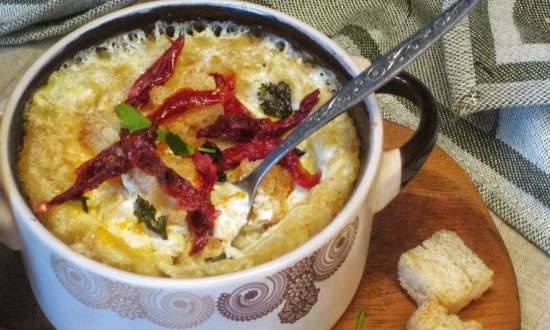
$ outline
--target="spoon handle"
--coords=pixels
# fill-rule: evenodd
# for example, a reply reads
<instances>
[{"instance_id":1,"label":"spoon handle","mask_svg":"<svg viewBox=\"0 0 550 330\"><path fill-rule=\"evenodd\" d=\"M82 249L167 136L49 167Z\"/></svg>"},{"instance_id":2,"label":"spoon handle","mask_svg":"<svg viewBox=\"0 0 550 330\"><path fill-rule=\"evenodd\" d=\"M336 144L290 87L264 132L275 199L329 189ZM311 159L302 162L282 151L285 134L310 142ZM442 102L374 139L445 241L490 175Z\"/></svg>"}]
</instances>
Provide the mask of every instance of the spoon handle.
<instances>
[{"instance_id":1,"label":"spoon handle","mask_svg":"<svg viewBox=\"0 0 550 330\"><path fill-rule=\"evenodd\" d=\"M251 174L247 179L253 181L258 184L270 168L279 162L288 152L313 133L339 115L360 102L366 97L381 87L405 68L421 54L444 35L457 23L476 5L479 0L459 0L442 13L434 18L424 27L372 63L372 65L343 87L328 101L304 120L277 148L273 150Z\"/></svg>"}]
</instances>

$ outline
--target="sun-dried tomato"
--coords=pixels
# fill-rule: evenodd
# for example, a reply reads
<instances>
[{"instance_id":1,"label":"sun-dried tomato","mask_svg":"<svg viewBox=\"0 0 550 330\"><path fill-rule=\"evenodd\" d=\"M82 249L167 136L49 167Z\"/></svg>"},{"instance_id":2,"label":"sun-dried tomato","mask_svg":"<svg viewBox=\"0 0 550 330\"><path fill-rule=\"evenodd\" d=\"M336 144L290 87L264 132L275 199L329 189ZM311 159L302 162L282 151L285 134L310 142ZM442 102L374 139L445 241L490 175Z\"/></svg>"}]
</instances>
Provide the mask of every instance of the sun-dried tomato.
<instances>
[{"instance_id":1,"label":"sun-dried tomato","mask_svg":"<svg viewBox=\"0 0 550 330\"><path fill-rule=\"evenodd\" d=\"M102 151L93 158L85 162L76 169L76 179L72 186L62 193L56 196L40 207L44 212L48 208L65 202L71 200L81 197L83 193L95 188L108 179L121 175L130 169L131 165L120 143L115 143L108 148Z\"/></svg>"},{"instance_id":2,"label":"sun-dried tomato","mask_svg":"<svg viewBox=\"0 0 550 330\"><path fill-rule=\"evenodd\" d=\"M233 96L229 95L223 105L224 109L224 114L228 115L229 114L248 114L248 111L243 104L239 101L237 97L233 95Z\"/></svg>"},{"instance_id":3,"label":"sun-dried tomato","mask_svg":"<svg viewBox=\"0 0 550 330\"><path fill-rule=\"evenodd\" d=\"M200 252L207 244L210 238L213 233L213 229L215 225L215 219L217 215L214 207L210 205L198 210L192 210L187 213L186 220L189 230L192 236L192 247L190 253L191 255Z\"/></svg>"},{"instance_id":4,"label":"sun-dried tomato","mask_svg":"<svg viewBox=\"0 0 550 330\"><path fill-rule=\"evenodd\" d=\"M226 170L234 168L238 166L240 162L246 159L252 161L263 159L280 144L281 140L280 138L267 138L265 139L257 139L247 143L241 143L226 149L223 152L224 158L220 167L222 170ZM288 170L296 183L303 188L311 188L320 182L321 172L311 174L302 166L299 160L299 156L294 152L289 152L282 160L280 163L284 168Z\"/></svg>"},{"instance_id":5,"label":"sun-dried tomato","mask_svg":"<svg viewBox=\"0 0 550 330\"><path fill-rule=\"evenodd\" d=\"M257 135L260 130L260 121L245 114L237 113L235 114L223 115L218 117L212 125L202 129L197 132L197 137L202 138L219 138L235 142L247 142L252 140Z\"/></svg>"},{"instance_id":6,"label":"sun-dried tomato","mask_svg":"<svg viewBox=\"0 0 550 330\"><path fill-rule=\"evenodd\" d=\"M309 189L316 185L320 182L321 175L320 171L311 175L300 163L299 156L294 152L289 152L283 159L280 164L289 171L295 182L297 184L303 188Z\"/></svg>"},{"instance_id":7,"label":"sun-dried tomato","mask_svg":"<svg viewBox=\"0 0 550 330\"><path fill-rule=\"evenodd\" d=\"M234 74L230 74L224 75L217 73L213 73L210 75L214 78L217 89L221 90L224 93L225 97L223 105L225 115L238 114L249 114L248 110L242 104L238 99L235 94L236 78Z\"/></svg>"},{"instance_id":8,"label":"sun-dried tomato","mask_svg":"<svg viewBox=\"0 0 550 330\"><path fill-rule=\"evenodd\" d=\"M212 158L208 155L200 152L196 152L193 156L193 161L197 171L201 177L201 181L200 190L204 193L207 198L209 198L209 195L213 188L217 180L218 176L217 172L218 172L217 168Z\"/></svg>"},{"instance_id":9,"label":"sun-dried tomato","mask_svg":"<svg viewBox=\"0 0 550 330\"><path fill-rule=\"evenodd\" d=\"M203 91L198 91L188 88L184 88L164 100L163 104L156 109L153 113L148 116L151 121L157 124L159 124L164 121L177 115L180 115L190 110L210 105L222 103L225 95L219 89Z\"/></svg>"},{"instance_id":10,"label":"sun-dried tomato","mask_svg":"<svg viewBox=\"0 0 550 330\"><path fill-rule=\"evenodd\" d=\"M303 98L300 104L300 108L288 117L275 122L270 119L259 119L253 118L248 112L228 113L227 109L224 115L218 117L214 124L198 131L197 136L201 138L220 138L235 142L248 142L255 138L265 138L280 137L288 131L296 126L308 116L312 109L317 103L319 99L319 90L315 90Z\"/></svg>"},{"instance_id":11,"label":"sun-dried tomato","mask_svg":"<svg viewBox=\"0 0 550 330\"><path fill-rule=\"evenodd\" d=\"M211 73L210 75L214 80L217 89L228 95L233 95L235 90L236 82L236 78L234 74L230 73L223 75L225 74L215 73Z\"/></svg>"},{"instance_id":12,"label":"sun-dried tomato","mask_svg":"<svg viewBox=\"0 0 550 330\"><path fill-rule=\"evenodd\" d=\"M215 104L223 103L234 94L235 82L235 77L231 74L226 76L216 73L211 74L216 84L216 88L212 90L201 90L199 91L188 88L181 89L164 100L163 104L156 109L153 113L148 116L150 120L157 124L162 122L177 115L181 115L189 110Z\"/></svg>"},{"instance_id":13,"label":"sun-dried tomato","mask_svg":"<svg viewBox=\"0 0 550 330\"><path fill-rule=\"evenodd\" d=\"M246 159L250 161L253 161L265 158L268 154L280 144L281 140L278 138L269 138L271 139L254 140L250 142L238 144L223 150L223 160L220 166L222 171L234 168L238 166L242 160Z\"/></svg>"},{"instance_id":14,"label":"sun-dried tomato","mask_svg":"<svg viewBox=\"0 0 550 330\"><path fill-rule=\"evenodd\" d=\"M130 104L137 108L140 108L149 102L150 92L153 87L164 84L172 75L174 71L176 60L180 53L184 45L184 37L181 36L171 43L173 44L135 81L129 92L125 103Z\"/></svg>"}]
</instances>

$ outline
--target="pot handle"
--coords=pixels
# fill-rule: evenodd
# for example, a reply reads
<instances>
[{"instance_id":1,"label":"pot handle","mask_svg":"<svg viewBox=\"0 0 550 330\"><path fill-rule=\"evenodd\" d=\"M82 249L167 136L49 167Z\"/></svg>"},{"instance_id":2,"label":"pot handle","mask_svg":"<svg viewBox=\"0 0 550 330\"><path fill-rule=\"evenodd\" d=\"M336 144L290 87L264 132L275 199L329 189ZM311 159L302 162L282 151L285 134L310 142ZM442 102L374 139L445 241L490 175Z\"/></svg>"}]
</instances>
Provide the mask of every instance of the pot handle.
<instances>
[{"instance_id":1,"label":"pot handle","mask_svg":"<svg viewBox=\"0 0 550 330\"><path fill-rule=\"evenodd\" d=\"M3 243L10 248L14 250L21 250L21 242L20 237L18 231L16 227L15 220L7 202L7 200L2 188L1 181L0 184L0 242ZM0 123L3 116L4 109L0 108Z\"/></svg>"},{"instance_id":2,"label":"pot handle","mask_svg":"<svg viewBox=\"0 0 550 330\"><path fill-rule=\"evenodd\" d=\"M403 72L381 88L377 92L403 97L413 102L420 112L420 123L413 136L404 144L400 147L383 153L374 191L374 213L382 210L416 174L426 160L437 140L439 121L435 102L431 93L422 82L410 74Z\"/></svg>"}]
</instances>

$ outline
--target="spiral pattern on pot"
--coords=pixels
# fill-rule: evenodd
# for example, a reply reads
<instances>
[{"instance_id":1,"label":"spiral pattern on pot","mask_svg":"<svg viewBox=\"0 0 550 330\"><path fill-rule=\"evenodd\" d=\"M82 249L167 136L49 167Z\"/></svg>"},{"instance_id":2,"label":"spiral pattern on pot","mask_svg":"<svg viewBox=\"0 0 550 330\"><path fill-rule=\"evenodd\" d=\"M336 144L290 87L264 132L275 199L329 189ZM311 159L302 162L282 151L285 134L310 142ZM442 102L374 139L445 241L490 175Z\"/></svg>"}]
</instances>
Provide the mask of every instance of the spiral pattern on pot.
<instances>
[{"instance_id":1,"label":"spiral pattern on pot","mask_svg":"<svg viewBox=\"0 0 550 330\"><path fill-rule=\"evenodd\" d=\"M94 308L106 308L109 304L109 293L107 281L101 277L81 270L76 266L54 255L50 260L51 265L57 278L61 284L71 295L84 304Z\"/></svg>"},{"instance_id":2,"label":"spiral pattern on pot","mask_svg":"<svg viewBox=\"0 0 550 330\"><path fill-rule=\"evenodd\" d=\"M239 287L231 293L222 293L219 298L217 303L218 311L226 318L236 321L249 321L257 319L266 315L275 309L282 303L288 282L285 273L280 272L266 278L268 282L255 282L246 284Z\"/></svg>"},{"instance_id":3,"label":"spiral pattern on pot","mask_svg":"<svg viewBox=\"0 0 550 330\"><path fill-rule=\"evenodd\" d=\"M322 281L328 278L334 274L344 262L352 247L358 230L358 219L355 220L342 229L339 234L335 237L327 244L315 252L315 260L313 265L314 281Z\"/></svg>"},{"instance_id":4,"label":"spiral pattern on pot","mask_svg":"<svg viewBox=\"0 0 550 330\"><path fill-rule=\"evenodd\" d=\"M175 292L169 293L158 290L147 290L142 296L142 304L146 314L146 318L152 322L163 327L175 329L184 329L194 327L204 322L210 317L214 310L214 300L209 296L199 296L194 294L183 292Z\"/></svg>"}]
</instances>

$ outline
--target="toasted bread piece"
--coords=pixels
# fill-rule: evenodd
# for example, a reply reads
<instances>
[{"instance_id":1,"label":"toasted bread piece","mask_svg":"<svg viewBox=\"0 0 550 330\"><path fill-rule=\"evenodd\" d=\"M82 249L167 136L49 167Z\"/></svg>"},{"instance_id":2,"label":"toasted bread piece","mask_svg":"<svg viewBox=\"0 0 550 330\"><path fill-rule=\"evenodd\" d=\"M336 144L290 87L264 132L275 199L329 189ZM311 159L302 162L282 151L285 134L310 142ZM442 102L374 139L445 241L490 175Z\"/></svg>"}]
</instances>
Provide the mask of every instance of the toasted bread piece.
<instances>
[{"instance_id":1,"label":"toasted bread piece","mask_svg":"<svg viewBox=\"0 0 550 330\"><path fill-rule=\"evenodd\" d=\"M444 306L453 312L459 310L469 302L469 294L472 290L472 286L470 280L464 272L448 258L422 246L418 246L403 254L400 258L398 266L399 274L399 278L401 285L419 305L432 298L436 299Z\"/></svg>"},{"instance_id":2,"label":"toasted bread piece","mask_svg":"<svg viewBox=\"0 0 550 330\"><path fill-rule=\"evenodd\" d=\"M447 309L439 304L434 298L423 303L410 318L407 324L407 330L482 330L483 328L479 322L471 320L472 321L463 321L456 315L448 313Z\"/></svg>"},{"instance_id":3,"label":"toasted bread piece","mask_svg":"<svg viewBox=\"0 0 550 330\"><path fill-rule=\"evenodd\" d=\"M461 268L466 273L472 284L472 290L470 293L471 300L480 298L485 291L492 285L492 281L493 271L487 267L484 263L472 250L468 248L455 232L447 230L442 230L435 233L430 239L423 242L423 244L426 248L445 255L452 260L453 263Z\"/></svg>"},{"instance_id":4,"label":"toasted bread piece","mask_svg":"<svg viewBox=\"0 0 550 330\"><path fill-rule=\"evenodd\" d=\"M452 313L458 312L472 300L480 297L491 286L493 272L469 249L455 233L448 231L439 231L421 245L410 250L401 255L398 265L399 280L402 286L419 305L433 298Z\"/></svg>"}]
</instances>

